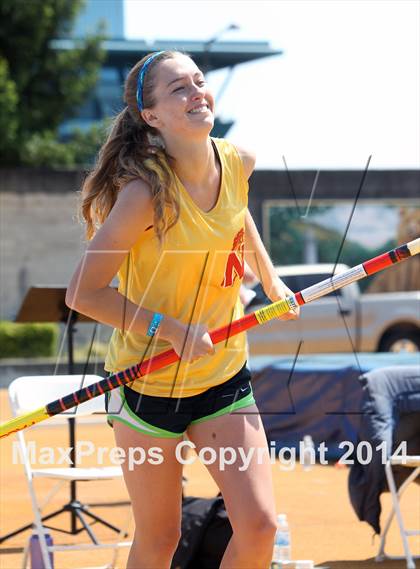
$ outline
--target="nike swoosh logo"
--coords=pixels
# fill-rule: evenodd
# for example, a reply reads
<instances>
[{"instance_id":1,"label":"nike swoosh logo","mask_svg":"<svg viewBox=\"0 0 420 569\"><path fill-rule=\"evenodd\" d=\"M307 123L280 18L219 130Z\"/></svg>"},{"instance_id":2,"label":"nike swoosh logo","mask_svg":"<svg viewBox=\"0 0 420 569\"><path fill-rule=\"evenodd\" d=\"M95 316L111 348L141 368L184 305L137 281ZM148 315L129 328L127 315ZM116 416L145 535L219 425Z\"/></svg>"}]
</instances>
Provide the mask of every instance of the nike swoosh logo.
<instances>
[{"instance_id":1,"label":"nike swoosh logo","mask_svg":"<svg viewBox=\"0 0 420 569\"><path fill-rule=\"evenodd\" d=\"M243 387L239 388L240 393L241 392L244 392L248 390L250 388L246 387ZM231 397L237 395L234 393L232 394L227 394L220 396L223 397Z\"/></svg>"}]
</instances>

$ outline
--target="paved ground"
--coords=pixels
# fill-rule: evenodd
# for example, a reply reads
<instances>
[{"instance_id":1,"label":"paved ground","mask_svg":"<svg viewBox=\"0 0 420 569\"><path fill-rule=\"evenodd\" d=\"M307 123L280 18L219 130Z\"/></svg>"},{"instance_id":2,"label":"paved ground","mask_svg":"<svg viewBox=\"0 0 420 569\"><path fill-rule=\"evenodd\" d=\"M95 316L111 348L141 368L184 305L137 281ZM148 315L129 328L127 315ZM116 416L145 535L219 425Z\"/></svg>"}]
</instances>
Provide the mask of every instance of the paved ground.
<instances>
[{"instance_id":1,"label":"paved ground","mask_svg":"<svg viewBox=\"0 0 420 569\"><path fill-rule=\"evenodd\" d=\"M369 526L358 521L350 505L347 494L348 469L331 466L318 466L306 473L298 465L292 472L280 471L278 463L273 466L277 511L287 513L291 526L293 557L297 559L313 559L317 564L334 569L361 569L373 567L380 569L393 569L405 567L405 563L388 561L378 565L373 561L379 541ZM15 438L10 437L0 443L1 473L1 488L0 535L4 534L31 521L31 507L22 466L18 464L12 465L12 444ZM78 498L85 503L114 503L128 498L122 481L97 483L87 482L78 484ZM185 474L188 478L187 494L206 497L216 495L217 488L203 466L197 461L194 465L186 467ZM55 569L82 568L107 562L110 553L95 552L93 560L91 552L56 554ZM23 546L29 535L28 531L3 543L0 547L0 569L14 569L20 567ZM403 512L411 528L420 527L420 487L412 484L406 493L403 505ZM113 447L112 430L105 426L91 425L78 428L78 441L91 440L97 445ZM47 444L60 446L60 439L64 435L63 445L67 446L66 431L61 426L48 429L40 428L29 432L28 440L33 440L40 447ZM109 506L95 508L95 512L119 525L127 514L127 506ZM403 552L398 532L394 527L389 537L389 552L396 554ZM68 491L63 488L55 497L46 512L54 511L67 501ZM0 390L1 422L10 417L5 390ZM55 543L69 543L76 538L57 533L53 535ZM98 536L108 541L112 535L109 531L95 526ZM383 512L389 512L390 495L385 493L382 497ZM68 528L68 517L63 515L56 521L57 527ZM420 554L420 538L412 537L411 542L416 553ZM119 557L118 568L124 569L127 551ZM40 493L46 493L47 483L38 480ZM76 541L84 541L83 536L77 536ZM91 465L86 461L85 466Z\"/></svg>"}]
</instances>

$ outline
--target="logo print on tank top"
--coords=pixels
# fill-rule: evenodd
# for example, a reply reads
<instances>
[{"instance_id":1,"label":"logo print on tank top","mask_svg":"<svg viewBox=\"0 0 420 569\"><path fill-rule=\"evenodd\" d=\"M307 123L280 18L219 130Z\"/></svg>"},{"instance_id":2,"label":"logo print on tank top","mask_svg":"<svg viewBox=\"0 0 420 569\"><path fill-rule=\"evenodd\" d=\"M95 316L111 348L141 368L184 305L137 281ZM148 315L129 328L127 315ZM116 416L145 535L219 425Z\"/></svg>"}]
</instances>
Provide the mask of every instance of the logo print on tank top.
<instances>
[{"instance_id":1,"label":"logo print on tank top","mask_svg":"<svg viewBox=\"0 0 420 569\"><path fill-rule=\"evenodd\" d=\"M242 279L244 272L244 230L242 227L235 236L233 241L232 250L229 254L228 257L225 270L224 278L221 284L222 287L229 287L233 285L237 277Z\"/></svg>"}]
</instances>

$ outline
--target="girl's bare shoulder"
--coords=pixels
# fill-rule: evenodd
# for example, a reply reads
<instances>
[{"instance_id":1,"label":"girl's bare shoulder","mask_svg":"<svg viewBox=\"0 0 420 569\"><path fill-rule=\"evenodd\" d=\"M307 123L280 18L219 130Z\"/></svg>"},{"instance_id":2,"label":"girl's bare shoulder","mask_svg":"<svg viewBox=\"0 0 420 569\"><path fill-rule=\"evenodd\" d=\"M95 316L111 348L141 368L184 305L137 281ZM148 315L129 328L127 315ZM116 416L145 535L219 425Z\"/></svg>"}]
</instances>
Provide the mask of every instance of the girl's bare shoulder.
<instances>
[{"instance_id":1,"label":"girl's bare shoulder","mask_svg":"<svg viewBox=\"0 0 420 569\"><path fill-rule=\"evenodd\" d=\"M256 161L256 154L252 150L243 148L242 146L235 144L236 149L242 161L244 169L245 174L247 179L249 178L254 170Z\"/></svg>"},{"instance_id":2,"label":"girl's bare shoulder","mask_svg":"<svg viewBox=\"0 0 420 569\"><path fill-rule=\"evenodd\" d=\"M120 207L132 206L138 208L148 206L152 207L152 193L149 184L140 178L136 178L122 186L118 194L117 203L121 204Z\"/></svg>"},{"instance_id":3,"label":"girl's bare shoulder","mask_svg":"<svg viewBox=\"0 0 420 569\"><path fill-rule=\"evenodd\" d=\"M112 243L112 247L129 247L135 243L141 233L148 227L153 224L153 207L151 190L148 184L140 179L135 179L123 186L119 192L118 197L109 215L97 233L94 239L96 246L107 247Z\"/></svg>"}]
</instances>

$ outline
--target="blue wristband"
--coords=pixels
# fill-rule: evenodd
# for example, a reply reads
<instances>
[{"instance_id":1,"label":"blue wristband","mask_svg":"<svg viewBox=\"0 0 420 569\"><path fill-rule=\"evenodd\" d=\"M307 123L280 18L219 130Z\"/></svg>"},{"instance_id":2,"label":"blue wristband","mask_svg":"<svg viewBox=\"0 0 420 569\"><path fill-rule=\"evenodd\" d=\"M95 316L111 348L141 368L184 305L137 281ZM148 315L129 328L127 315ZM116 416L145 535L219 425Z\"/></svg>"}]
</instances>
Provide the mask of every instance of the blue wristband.
<instances>
[{"instance_id":1,"label":"blue wristband","mask_svg":"<svg viewBox=\"0 0 420 569\"><path fill-rule=\"evenodd\" d=\"M154 313L147 332L147 336L153 337L156 333L163 318L163 315L159 313Z\"/></svg>"}]
</instances>

